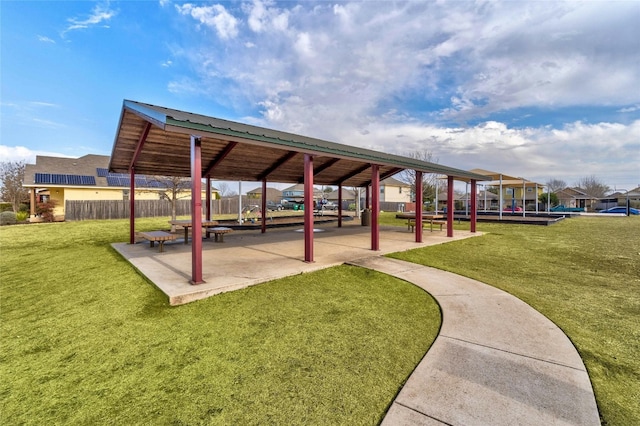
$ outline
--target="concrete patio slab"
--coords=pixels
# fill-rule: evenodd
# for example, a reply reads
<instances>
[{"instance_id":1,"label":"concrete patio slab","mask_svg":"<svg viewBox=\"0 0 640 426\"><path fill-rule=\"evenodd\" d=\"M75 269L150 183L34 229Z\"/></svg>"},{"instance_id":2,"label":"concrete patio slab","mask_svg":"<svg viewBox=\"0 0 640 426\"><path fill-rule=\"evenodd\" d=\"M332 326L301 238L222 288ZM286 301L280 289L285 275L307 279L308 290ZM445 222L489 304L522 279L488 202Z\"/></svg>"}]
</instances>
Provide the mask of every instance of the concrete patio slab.
<instances>
[{"instance_id":1,"label":"concrete patio slab","mask_svg":"<svg viewBox=\"0 0 640 426\"><path fill-rule=\"evenodd\" d=\"M132 245L125 243L118 243L111 245L142 274L168 296L171 305L178 305L209 297L213 295L242 288L280 278L317 270L365 257L407 250L435 244L439 244L478 235L456 230L454 238L447 238L444 231L424 232L423 243L416 243L414 235L402 227L382 227L380 235L380 251L371 252L370 228L349 221L340 229L335 222L316 225L318 232L314 233L314 263L304 263L304 235L300 227L269 229L264 235L259 231L236 231L226 235L223 243L214 243L213 238L203 241L203 284L191 285L191 245L185 245L181 239L165 244L163 253L149 247L149 243L139 243Z\"/></svg>"}]
</instances>

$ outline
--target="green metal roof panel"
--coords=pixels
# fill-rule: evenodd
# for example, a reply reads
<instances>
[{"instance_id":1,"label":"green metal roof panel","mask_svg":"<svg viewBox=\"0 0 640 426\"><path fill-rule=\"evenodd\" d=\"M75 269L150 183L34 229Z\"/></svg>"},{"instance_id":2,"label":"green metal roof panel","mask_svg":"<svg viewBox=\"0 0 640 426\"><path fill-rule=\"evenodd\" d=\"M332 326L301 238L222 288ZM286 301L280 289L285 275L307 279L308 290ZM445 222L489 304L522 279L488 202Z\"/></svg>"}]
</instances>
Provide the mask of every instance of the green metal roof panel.
<instances>
[{"instance_id":1,"label":"green metal roof panel","mask_svg":"<svg viewBox=\"0 0 640 426\"><path fill-rule=\"evenodd\" d=\"M410 158L318 139L275 130L192 113L167 108L133 101L125 100L123 106L135 113L143 116L163 129L167 126L171 126L191 131L235 137L265 143L273 144L279 147L305 151L311 151L326 154L330 156L339 156L382 165L392 165L399 168L410 169L433 173L440 173L457 177L484 181L491 180L491 177L433 163L426 162Z\"/></svg>"}]
</instances>

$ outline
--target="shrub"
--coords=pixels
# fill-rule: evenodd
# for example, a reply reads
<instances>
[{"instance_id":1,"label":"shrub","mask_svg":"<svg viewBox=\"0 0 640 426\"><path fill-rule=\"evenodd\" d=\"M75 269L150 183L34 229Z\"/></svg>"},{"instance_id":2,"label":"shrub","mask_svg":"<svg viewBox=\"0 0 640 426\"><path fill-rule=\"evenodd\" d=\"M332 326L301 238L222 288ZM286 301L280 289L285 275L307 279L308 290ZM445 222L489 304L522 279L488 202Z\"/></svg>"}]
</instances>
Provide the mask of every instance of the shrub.
<instances>
[{"instance_id":1,"label":"shrub","mask_svg":"<svg viewBox=\"0 0 640 426\"><path fill-rule=\"evenodd\" d=\"M17 214L16 212L16 220L19 222L26 222L29 216L29 212L20 210Z\"/></svg>"},{"instance_id":2,"label":"shrub","mask_svg":"<svg viewBox=\"0 0 640 426\"><path fill-rule=\"evenodd\" d=\"M48 201L50 202L45 202L37 203L36 209L36 213L41 216L42 220L46 222L54 222L54 216L53 211L55 207L55 203L52 201Z\"/></svg>"},{"instance_id":3,"label":"shrub","mask_svg":"<svg viewBox=\"0 0 640 426\"><path fill-rule=\"evenodd\" d=\"M13 206L11 203L7 202L0 202L0 212L11 211L13 211Z\"/></svg>"},{"instance_id":4,"label":"shrub","mask_svg":"<svg viewBox=\"0 0 640 426\"><path fill-rule=\"evenodd\" d=\"M4 211L0 213L0 225L8 225L15 224L16 222L16 214L12 211Z\"/></svg>"},{"instance_id":5,"label":"shrub","mask_svg":"<svg viewBox=\"0 0 640 426\"><path fill-rule=\"evenodd\" d=\"M24 204L20 204L19 208L19 212L29 212L29 205L22 203Z\"/></svg>"}]
</instances>

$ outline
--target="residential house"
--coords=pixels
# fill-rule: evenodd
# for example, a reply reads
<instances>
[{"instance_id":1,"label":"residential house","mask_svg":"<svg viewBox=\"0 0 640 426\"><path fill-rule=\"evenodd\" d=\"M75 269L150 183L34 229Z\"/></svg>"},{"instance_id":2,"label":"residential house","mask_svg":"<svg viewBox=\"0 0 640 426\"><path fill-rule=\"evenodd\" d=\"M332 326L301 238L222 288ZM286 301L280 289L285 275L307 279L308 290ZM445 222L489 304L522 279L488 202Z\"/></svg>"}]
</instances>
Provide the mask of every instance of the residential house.
<instances>
[{"instance_id":1,"label":"residential house","mask_svg":"<svg viewBox=\"0 0 640 426\"><path fill-rule=\"evenodd\" d=\"M568 187L555 192L558 199L559 204L568 207L573 207L584 208L586 211L595 210L596 205L599 201L598 198L589 195L580 188L576 187Z\"/></svg>"},{"instance_id":2,"label":"residential house","mask_svg":"<svg viewBox=\"0 0 640 426\"><path fill-rule=\"evenodd\" d=\"M36 156L36 164L26 164L23 187L28 188L31 194L31 216L35 217L35 203L52 201L55 205L53 213L56 220L64 220L66 201L78 200L82 201L103 200L128 200L130 189L130 174L109 173L108 168L110 160L109 156L89 154L79 158L68 158L48 156ZM166 184L162 180L151 176L135 175L135 200L153 200L161 199L167 188ZM184 189L180 195L180 199L191 199L190 189ZM204 192L203 199L207 196Z\"/></svg>"},{"instance_id":3,"label":"residential house","mask_svg":"<svg viewBox=\"0 0 640 426\"><path fill-rule=\"evenodd\" d=\"M298 184L290 187L286 188L282 191L282 200L289 202L295 202L300 203L304 201L304 184ZM321 199L323 195L321 190L315 187L314 187L313 191L314 195L314 200Z\"/></svg>"},{"instance_id":4,"label":"residential house","mask_svg":"<svg viewBox=\"0 0 640 426\"><path fill-rule=\"evenodd\" d=\"M380 181L380 202L389 202L408 203L412 201L412 196L411 185L402 182L392 177L390 177Z\"/></svg>"},{"instance_id":5,"label":"residential house","mask_svg":"<svg viewBox=\"0 0 640 426\"><path fill-rule=\"evenodd\" d=\"M283 191L276 188L267 187L266 192L267 193L266 200L276 203L280 203L283 197ZM262 186L246 193L251 203L251 200L262 200Z\"/></svg>"}]
</instances>

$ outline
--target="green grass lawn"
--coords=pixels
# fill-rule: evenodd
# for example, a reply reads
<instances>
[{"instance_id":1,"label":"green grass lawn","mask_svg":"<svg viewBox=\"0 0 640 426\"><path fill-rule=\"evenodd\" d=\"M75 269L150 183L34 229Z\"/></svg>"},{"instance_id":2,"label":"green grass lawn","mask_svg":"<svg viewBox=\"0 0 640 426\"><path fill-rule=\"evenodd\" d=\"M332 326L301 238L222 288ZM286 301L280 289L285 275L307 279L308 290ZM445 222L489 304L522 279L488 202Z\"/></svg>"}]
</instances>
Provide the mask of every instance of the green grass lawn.
<instances>
[{"instance_id":1,"label":"green grass lawn","mask_svg":"<svg viewBox=\"0 0 640 426\"><path fill-rule=\"evenodd\" d=\"M565 220L551 226L542 226L478 223L478 230L488 234L484 236L392 255L397 258L458 273L500 288L522 299L556 323L570 338L578 350L589 372L594 387L603 425L640 425L640 217L581 217ZM457 229L468 229L469 224L462 222ZM391 216L384 219L390 224L396 219Z\"/></svg>"},{"instance_id":2,"label":"green grass lawn","mask_svg":"<svg viewBox=\"0 0 640 426\"><path fill-rule=\"evenodd\" d=\"M53 423L264 424L377 424L402 384L431 343L439 326L439 312L433 300L418 288L378 273L345 266L283 279L179 307L169 307L165 297L142 278L108 246L111 241L127 241L126 221L94 221L0 227L1 317L0 386L1 418L5 424ZM399 258L456 272L504 289L528 303L559 325L577 346L592 379L604 425L640 425L640 218L580 217L547 226L477 224L485 236L393 255ZM165 219L139 221L138 230L159 229L167 224ZM381 216L380 224L407 226L390 213ZM469 229L464 222L454 228Z\"/></svg>"},{"instance_id":3,"label":"green grass lawn","mask_svg":"<svg viewBox=\"0 0 640 426\"><path fill-rule=\"evenodd\" d=\"M419 288L388 276L355 267L343 266L279 280L178 307L169 307L165 296L146 281L108 245L112 242L128 240L128 221L91 221L0 227L0 328L0 419L3 424L327 424L372 425L380 421L394 397L434 339L440 326L440 312L434 300ZM138 231L166 228L167 218L138 221Z\"/></svg>"}]
</instances>

